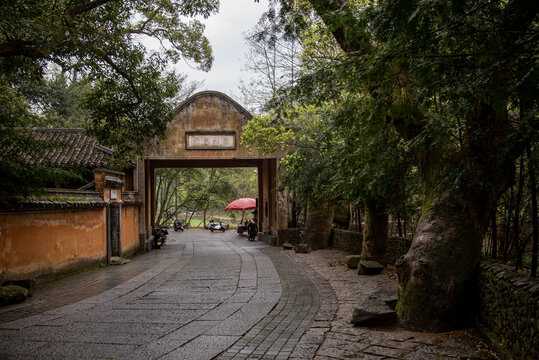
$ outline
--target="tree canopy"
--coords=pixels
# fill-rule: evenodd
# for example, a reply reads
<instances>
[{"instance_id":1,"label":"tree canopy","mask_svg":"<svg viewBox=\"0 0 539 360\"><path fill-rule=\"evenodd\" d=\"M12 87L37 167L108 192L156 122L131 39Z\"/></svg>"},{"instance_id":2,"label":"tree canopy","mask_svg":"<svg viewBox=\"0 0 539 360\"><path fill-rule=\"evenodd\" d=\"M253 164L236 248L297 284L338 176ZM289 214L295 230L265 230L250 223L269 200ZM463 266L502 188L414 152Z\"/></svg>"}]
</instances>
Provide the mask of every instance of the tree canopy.
<instances>
[{"instance_id":1,"label":"tree canopy","mask_svg":"<svg viewBox=\"0 0 539 360\"><path fill-rule=\"evenodd\" d=\"M333 169L330 183L348 192L378 196L378 201L400 188L401 179L415 173L421 181L422 214L410 251L398 264L400 286L399 317L405 326L426 330L446 329L457 323L466 312L465 299L473 281L473 270L479 260L481 243L499 198L513 182L516 162L526 148L535 149L539 131L537 90L539 77L538 46L538 3L522 0L498 1L344 1L311 0L307 1L273 1L281 6L267 13L274 22L273 32L302 37L313 29L312 19L320 19L325 29L342 50L304 70L293 88L283 91L273 102L276 122L286 117L290 104L328 109L330 103L334 108L323 115L326 128L334 132L332 150L322 156ZM414 165L409 171L405 170L410 159ZM304 173L309 178L310 170L306 166ZM306 162L317 162L311 156Z\"/></svg>"},{"instance_id":2,"label":"tree canopy","mask_svg":"<svg viewBox=\"0 0 539 360\"><path fill-rule=\"evenodd\" d=\"M147 138L164 136L167 121L170 117L183 78L168 69L168 65L183 59L194 63L204 70L211 68L213 57L208 41L203 34L204 26L195 16L207 17L218 10L219 2L215 0L174 1L167 0L117 1L112 0L62 1L20 1L9 0L1 2L0 37L0 146L6 150L0 160L1 186L4 191L27 192L31 183L39 185L42 179L54 175L55 170L49 167L38 169L25 169L21 154L39 151L45 144L35 144L21 129L45 124L57 115L47 111L47 99L36 96L34 89L42 87L53 63L67 76L68 86L84 84L77 102L84 111L86 127L102 144L114 147L118 159L125 161L140 153ZM157 40L160 45L159 51L148 51L141 42L146 38Z\"/></svg>"}]
</instances>

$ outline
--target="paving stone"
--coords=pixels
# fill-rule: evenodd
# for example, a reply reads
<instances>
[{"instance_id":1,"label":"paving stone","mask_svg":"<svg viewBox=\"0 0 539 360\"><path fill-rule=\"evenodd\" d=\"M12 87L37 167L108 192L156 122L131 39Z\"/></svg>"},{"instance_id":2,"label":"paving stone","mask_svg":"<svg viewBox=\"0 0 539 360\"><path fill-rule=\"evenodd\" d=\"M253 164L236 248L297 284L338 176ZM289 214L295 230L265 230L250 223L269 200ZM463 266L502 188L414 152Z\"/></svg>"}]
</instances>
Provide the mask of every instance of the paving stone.
<instances>
[{"instance_id":1,"label":"paving stone","mask_svg":"<svg viewBox=\"0 0 539 360\"><path fill-rule=\"evenodd\" d=\"M208 321L209 320L224 320L229 317L243 307L245 303L241 302L236 302L230 303L226 302L228 303L223 303L213 309L197 319L198 320Z\"/></svg>"},{"instance_id":2,"label":"paving stone","mask_svg":"<svg viewBox=\"0 0 539 360\"><path fill-rule=\"evenodd\" d=\"M360 260L358 268L358 274L361 275L373 275L380 274L383 270L383 265L382 265L376 261L370 260Z\"/></svg>"},{"instance_id":3,"label":"paving stone","mask_svg":"<svg viewBox=\"0 0 539 360\"><path fill-rule=\"evenodd\" d=\"M290 250L294 249L294 245L289 243L283 243L283 245L282 245L284 250Z\"/></svg>"},{"instance_id":4,"label":"paving stone","mask_svg":"<svg viewBox=\"0 0 539 360\"><path fill-rule=\"evenodd\" d=\"M98 331L116 333L141 334L161 336L178 328L178 324L152 323L128 323L116 322L92 323L76 322L66 328L66 331L79 332L100 332Z\"/></svg>"},{"instance_id":5,"label":"paving stone","mask_svg":"<svg viewBox=\"0 0 539 360\"><path fill-rule=\"evenodd\" d=\"M166 247L134 258L129 264L89 272L48 288L37 288L34 296L22 304L10 306L10 310L0 309L0 359L75 358L79 357L139 360L154 359L342 359L350 358L369 359L395 358L416 359L461 358L488 359L485 351L476 349L473 341L464 341L461 332L437 335L409 332L395 327L374 330L354 327L348 321L356 302L388 285L396 286L396 282L383 274L360 278L344 265L330 266L326 264L339 263L346 254L334 249L316 251L307 256L262 244L242 241L233 233L219 234L189 230L176 237L172 234ZM53 306L42 300L51 296Z\"/></svg>"},{"instance_id":6,"label":"paving stone","mask_svg":"<svg viewBox=\"0 0 539 360\"><path fill-rule=\"evenodd\" d=\"M309 253L311 252L311 248L309 244L298 244L294 247L294 251L297 253Z\"/></svg>"},{"instance_id":7,"label":"paving stone","mask_svg":"<svg viewBox=\"0 0 539 360\"><path fill-rule=\"evenodd\" d=\"M350 270L345 266L327 266L328 263L337 263L348 254L336 249L316 250L308 256L287 252L289 256L302 265L309 274L313 272L331 286L334 291L333 300L338 306L333 320L331 320L330 330L325 333L325 340L314 355L307 353L308 345L302 342L308 338L308 331L304 336L292 354L291 359L344 359L348 358L367 359L450 359L454 358L467 359L496 359L489 350L476 345L482 342L478 337L471 337L468 330L460 330L449 333L437 334L419 333L404 330L394 326L374 329L354 327L350 322L350 316L357 301L365 299L379 289L390 288L392 293L397 286L396 280L389 277L385 274L370 276L357 276L355 271ZM325 299L331 297L331 292L322 292L324 282L317 282L320 293L324 294L322 298L320 313L323 306L327 306L326 312L331 302ZM333 348L332 352L322 355L328 348ZM470 338L476 339L470 342Z\"/></svg>"},{"instance_id":8,"label":"paving stone","mask_svg":"<svg viewBox=\"0 0 539 360\"><path fill-rule=\"evenodd\" d=\"M146 343L148 340L148 334L132 333L106 332L101 331L97 332L89 331L85 332L77 331L72 331L68 328L43 327L42 326L21 330L17 335L17 337L22 338L28 341L55 341L59 339L65 342L99 343L104 344L116 344L139 345Z\"/></svg>"},{"instance_id":9,"label":"paving stone","mask_svg":"<svg viewBox=\"0 0 539 360\"><path fill-rule=\"evenodd\" d=\"M239 338L232 336L208 336L207 335L198 337L192 341L160 358L164 360L189 359L197 360L206 359L211 359L220 354L225 349L231 346Z\"/></svg>"},{"instance_id":10,"label":"paving stone","mask_svg":"<svg viewBox=\"0 0 539 360\"><path fill-rule=\"evenodd\" d=\"M389 306L384 300L371 296L363 301L362 303L355 308L352 317L351 323L357 326L385 326L392 325L396 320L396 312L392 309Z\"/></svg>"}]
</instances>

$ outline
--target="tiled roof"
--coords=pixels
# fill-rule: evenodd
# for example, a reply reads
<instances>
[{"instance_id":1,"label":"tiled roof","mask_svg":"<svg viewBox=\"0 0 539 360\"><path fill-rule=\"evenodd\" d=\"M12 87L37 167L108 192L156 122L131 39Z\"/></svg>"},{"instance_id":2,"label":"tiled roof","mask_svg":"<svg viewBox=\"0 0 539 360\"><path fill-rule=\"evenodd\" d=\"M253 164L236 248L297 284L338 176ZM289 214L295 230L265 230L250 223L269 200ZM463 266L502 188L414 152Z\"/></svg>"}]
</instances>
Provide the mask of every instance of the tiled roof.
<instances>
[{"instance_id":1,"label":"tiled roof","mask_svg":"<svg viewBox=\"0 0 539 360\"><path fill-rule=\"evenodd\" d=\"M86 135L84 129L62 128L51 128L49 129L35 129L29 130L36 140L58 143L58 146L46 151L44 155L39 157L40 158L28 156L26 160L31 164L38 165L44 161L48 160L57 165L90 168L105 167L108 160L113 157L113 150L98 144L95 138Z\"/></svg>"}]
</instances>

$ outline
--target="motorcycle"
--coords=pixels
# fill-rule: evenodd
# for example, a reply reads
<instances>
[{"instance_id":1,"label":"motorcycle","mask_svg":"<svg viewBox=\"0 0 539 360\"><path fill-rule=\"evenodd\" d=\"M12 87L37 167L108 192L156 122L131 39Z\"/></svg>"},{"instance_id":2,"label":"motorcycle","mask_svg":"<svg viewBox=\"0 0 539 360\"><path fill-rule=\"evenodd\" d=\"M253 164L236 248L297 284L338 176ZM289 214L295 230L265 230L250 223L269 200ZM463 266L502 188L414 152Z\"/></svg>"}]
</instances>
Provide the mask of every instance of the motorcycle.
<instances>
[{"instance_id":1,"label":"motorcycle","mask_svg":"<svg viewBox=\"0 0 539 360\"><path fill-rule=\"evenodd\" d=\"M168 234L168 230L165 228L158 228L153 230L153 248L158 249L163 245L165 245L166 239Z\"/></svg>"},{"instance_id":2,"label":"motorcycle","mask_svg":"<svg viewBox=\"0 0 539 360\"><path fill-rule=\"evenodd\" d=\"M182 223L178 221L175 221L174 224L174 231L184 231L184 229Z\"/></svg>"},{"instance_id":3,"label":"motorcycle","mask_svg":"<svg viewBox=\"0 0 539 360\"><path fill-rule=\"evenodd\" d=\"M216 223L212 220L210 220L210 223L209 228L211 232L218 231L220 231L225 232L226 228L226 227L220 220L219 223Z\"/></svg>"}]
</instances>

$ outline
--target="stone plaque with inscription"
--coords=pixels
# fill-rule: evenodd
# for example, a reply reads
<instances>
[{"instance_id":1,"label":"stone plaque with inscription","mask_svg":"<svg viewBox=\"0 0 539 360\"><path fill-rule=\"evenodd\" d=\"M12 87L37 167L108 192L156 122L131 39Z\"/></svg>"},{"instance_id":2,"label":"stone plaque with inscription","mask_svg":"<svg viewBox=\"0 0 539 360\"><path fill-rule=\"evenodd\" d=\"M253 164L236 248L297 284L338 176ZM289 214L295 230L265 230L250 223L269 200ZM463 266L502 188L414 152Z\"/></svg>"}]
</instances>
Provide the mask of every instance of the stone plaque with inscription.
<instances>
[{"instance_id":1,"label":"stone plaque with inscription","mask_svg":"<svg viewBox=\"0 0 539 360\"><path fill-rule=\"evenodd\" d=\"M236 149L236 132L210 132L206 133L200 132L193 132L191 133L186 133L186 150L232 150Z\"/></svg>"}]
</instances>

